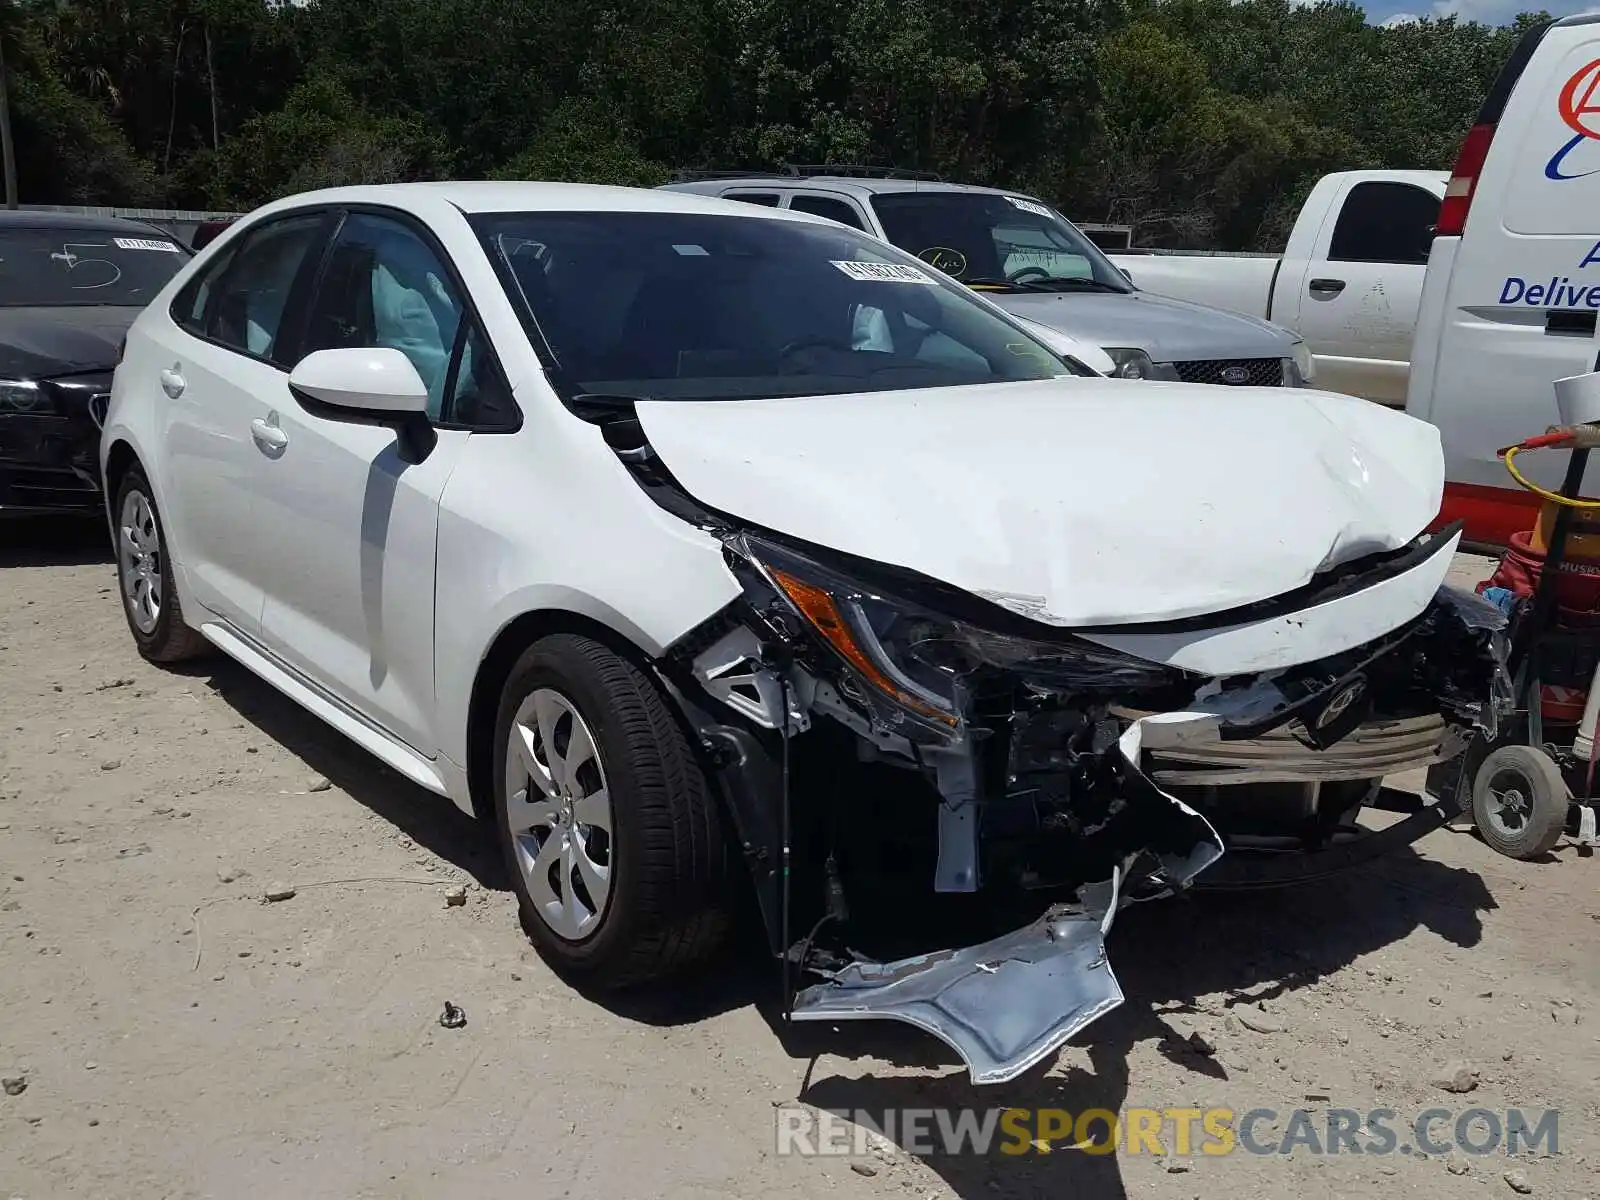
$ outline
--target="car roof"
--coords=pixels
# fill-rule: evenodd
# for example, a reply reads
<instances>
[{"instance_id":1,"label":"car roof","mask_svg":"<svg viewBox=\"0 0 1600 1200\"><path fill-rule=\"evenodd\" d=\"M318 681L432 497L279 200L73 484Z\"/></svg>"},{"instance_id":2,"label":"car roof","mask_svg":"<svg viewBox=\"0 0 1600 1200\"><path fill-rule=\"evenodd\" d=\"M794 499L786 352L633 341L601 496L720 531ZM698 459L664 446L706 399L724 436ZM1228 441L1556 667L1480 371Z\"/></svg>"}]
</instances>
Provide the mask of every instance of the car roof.
<instances>
[{"instance_id":1,"label":"car roof","mask_svg":"<svg viewBox=\"0 0 1600 1200\"><path fill-rule=\"evenodd\" d=\"M443 181L342 187L302 193L277 200L257 212L323 205L384 205L402 208L431 208L442 201L468 214L532 211L701 212L795 220L809 215L762 209L740 202L673 190L570 183L521 181Z\"/></svg>"},{"instance_id":2,"label":"car roof","mask_svg":"<svg viewBox=\"0 0 1600 1200\"><path fill-rule=\"evenodd\" d=\"M153 233L177 242L182 240L151 223L108 216L66 212L11 210L0 209L0 230L22 228L90 230L148 237Z\"/></svg>"},{"instance_id":3,"label":"car roof","mask_svg":"<svg viewBox=\"0 0 1600 1200\"><path fill-rule=\"evenodd\" d=\"M867 197L874 195L925 192L956 192L993 195L1011 195L1032 199L1029 193L1016 190L947 182L909 179L819 175L758 175L732 176L670 184L662 189L703 194L720 194L729 187L758 190L818 189Z\"/></svg>"}]
</instances>

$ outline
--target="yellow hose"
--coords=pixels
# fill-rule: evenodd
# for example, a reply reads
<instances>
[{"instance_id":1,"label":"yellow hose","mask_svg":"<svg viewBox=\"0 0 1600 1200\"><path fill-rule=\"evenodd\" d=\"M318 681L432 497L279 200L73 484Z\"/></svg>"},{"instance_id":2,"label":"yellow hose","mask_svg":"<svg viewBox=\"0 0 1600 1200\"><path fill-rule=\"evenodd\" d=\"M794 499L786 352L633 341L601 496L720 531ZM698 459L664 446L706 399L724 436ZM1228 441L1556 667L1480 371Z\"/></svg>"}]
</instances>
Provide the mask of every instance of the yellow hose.
<instances>
[{"instance_id":1,"label":"yellow hose","mask_svg":"<svg viewBox=\"0 0 1600 1200\"><path fill-rule=\"evenodd\" d=\"M1514 459L1517 453L1527 447L1511 447L1504 452L1504 465L1515 481L1522 487L1536 495L1552 503L1565 507L1577 509L1600 509L1600 499L1578 499L1566 497L1537 485L1525 477L1514 464Z\"/></svg>"}]
</instances>

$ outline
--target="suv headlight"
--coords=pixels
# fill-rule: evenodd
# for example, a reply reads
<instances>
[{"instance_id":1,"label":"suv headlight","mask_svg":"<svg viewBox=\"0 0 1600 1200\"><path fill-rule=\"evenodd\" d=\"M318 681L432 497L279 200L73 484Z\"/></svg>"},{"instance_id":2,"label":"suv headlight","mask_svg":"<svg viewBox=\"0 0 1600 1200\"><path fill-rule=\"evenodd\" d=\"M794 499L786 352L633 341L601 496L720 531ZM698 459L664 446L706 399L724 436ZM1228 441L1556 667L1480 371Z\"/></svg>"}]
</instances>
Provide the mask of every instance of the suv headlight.
<instances>
[{"instance_id":1,"label":"suv headlight","mask_svg":"<svg viewBox=\"0 0 1600 1200\"><path fill-rule=\"evenodd\" d=\"M1112 378L1135 379L1156 379L1170 381L1179 381L1180 377L1172 363L1155 363L1144 350L1136 348L1104 347L1105 353L1115 362Z\"/></svg>"},{"instance_id":2,"label":"suv headlight","mask_svg":"<svg viewBox=\"0 0 1600 1200\"><path fill-rule=\"evenodd\" d=\"M1284 360L1284 387L1302 387L1311 385L1315 376L1315 365L1313 356L1304 340L1295 340L1291 350L1291 357Z\"/></svg>"}]
</instances>

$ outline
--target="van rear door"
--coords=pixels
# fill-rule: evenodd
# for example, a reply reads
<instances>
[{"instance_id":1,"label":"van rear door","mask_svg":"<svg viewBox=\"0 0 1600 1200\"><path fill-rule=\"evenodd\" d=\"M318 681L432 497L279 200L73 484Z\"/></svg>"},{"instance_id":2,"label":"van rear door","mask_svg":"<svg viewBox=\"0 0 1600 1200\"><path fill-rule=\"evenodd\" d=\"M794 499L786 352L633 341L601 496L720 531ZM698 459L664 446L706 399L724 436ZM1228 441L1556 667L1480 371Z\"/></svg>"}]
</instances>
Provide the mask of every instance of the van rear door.
<instances>
[{"instance_id":1,"label":"van rear door","mask_svg":"<svg viewBox=\"0 0 1600 1200\"><path fill-rule=\"evenodd\" d=\"M1407 409L1441 428L1447 468L1446 514L1469 519L1468 537L1492 542L1531 524L1527 494L1518 492L1494 453L1557 422L1552 381L1595 368L1596 316L1600 309L1600 15L1590 14L1531 31L1499 80L1462 152L1465 164L1475 140L1489 142L1479 170L1459 162L1441 214L1441 229L1429 260ZM1559 484L1564 456L1547 455L1529 467L1547 485ZM1600 486L1599 464L1587 484L1591 493ZM1466 210L1461 236L1452 236L1463 205Z\"/></svg>"}]
</instances>

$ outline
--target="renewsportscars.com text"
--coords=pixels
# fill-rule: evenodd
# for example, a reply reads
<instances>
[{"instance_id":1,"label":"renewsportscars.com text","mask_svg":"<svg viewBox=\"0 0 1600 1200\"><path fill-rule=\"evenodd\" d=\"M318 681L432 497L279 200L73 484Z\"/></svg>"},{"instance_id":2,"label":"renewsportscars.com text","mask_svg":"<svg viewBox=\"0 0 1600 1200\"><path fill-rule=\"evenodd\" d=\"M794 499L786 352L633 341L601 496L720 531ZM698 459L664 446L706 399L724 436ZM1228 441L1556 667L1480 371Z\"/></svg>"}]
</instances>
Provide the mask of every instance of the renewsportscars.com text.
<instances>
[{"instance_id":1,"label":"renewsportscars.com text","mask_svg":"<svg viewBox=\"0 0 1600 1200\"><path fill-rule=\"evenodd\" d=\"M1315 1109L1145 1108L1068 1110L1049 1108L827 1110L796 1103L775 1109L776 1152L784 1156L861 1156L877 1146L893 1144L916 1155L1022 1155L1072 1149L1090 1154L1221 1155L1444 1155L1456 1150L1469 1155L1514 1154L1537 1149L1554 1155L1559 1149L1559 1113L1555 1110L1425 1109L1408 1115L1388 1108L1363 1109L1332 1107Z\"/></svg>"}]
</instances>

